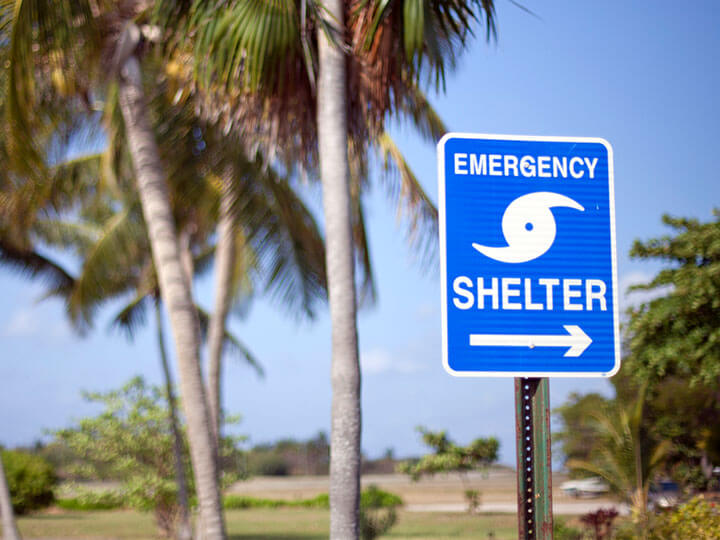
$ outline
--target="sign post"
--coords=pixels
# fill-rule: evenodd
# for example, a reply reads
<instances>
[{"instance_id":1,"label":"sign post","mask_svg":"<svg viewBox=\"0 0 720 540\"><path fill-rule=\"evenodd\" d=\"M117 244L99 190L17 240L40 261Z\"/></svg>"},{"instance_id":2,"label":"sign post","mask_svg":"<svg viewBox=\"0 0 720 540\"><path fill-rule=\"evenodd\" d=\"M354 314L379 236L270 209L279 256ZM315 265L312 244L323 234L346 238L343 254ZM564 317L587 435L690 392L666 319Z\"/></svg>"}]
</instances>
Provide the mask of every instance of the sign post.
<instances>
[{"instance_id":1,"label":"sign post","mask_svg":"<svg viewBox=\"0 0 720 540\"><path fill-rule=\"evenodd\" d=\"M515 385L517 465L518 511L519 539L552 539L553 524L552 513L551 450L549 393L548 378L515 378Z\"/></svg>"},{"instance_id":2,"label":"sign post","mask_svg":"<svg viewBox=\"0 0 720 540\"><path fill-rule=\"evenodd\" d=\"M612 149L603 139L460 134L445 135L438 145L441 276L444 368L454 376L516 377L516 422L517 426L519 527L521 538L552 538L548 377L610 377L620 368Z\"/></svg>"}]
</instances>

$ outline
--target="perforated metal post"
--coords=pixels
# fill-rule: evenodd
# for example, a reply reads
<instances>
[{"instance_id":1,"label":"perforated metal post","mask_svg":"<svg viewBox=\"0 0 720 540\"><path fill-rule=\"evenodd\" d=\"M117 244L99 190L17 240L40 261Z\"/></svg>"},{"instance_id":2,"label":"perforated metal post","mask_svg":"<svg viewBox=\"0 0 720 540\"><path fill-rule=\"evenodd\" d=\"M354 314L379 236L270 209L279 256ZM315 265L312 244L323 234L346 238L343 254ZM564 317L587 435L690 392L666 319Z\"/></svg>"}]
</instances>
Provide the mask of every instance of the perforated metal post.
<instances>
[{"instance_id":1,"label":"perforated metal post","mask_svg":"<svg viewBox=\"0 0 720 540\"><path fill-rule=\"evenodd\" d=\"M519 540L553 540L552 501L551 460L550 416L549 403L549 386L547 378L515 378L517 459L518 513Z\"/></svg>"}]
</instances>

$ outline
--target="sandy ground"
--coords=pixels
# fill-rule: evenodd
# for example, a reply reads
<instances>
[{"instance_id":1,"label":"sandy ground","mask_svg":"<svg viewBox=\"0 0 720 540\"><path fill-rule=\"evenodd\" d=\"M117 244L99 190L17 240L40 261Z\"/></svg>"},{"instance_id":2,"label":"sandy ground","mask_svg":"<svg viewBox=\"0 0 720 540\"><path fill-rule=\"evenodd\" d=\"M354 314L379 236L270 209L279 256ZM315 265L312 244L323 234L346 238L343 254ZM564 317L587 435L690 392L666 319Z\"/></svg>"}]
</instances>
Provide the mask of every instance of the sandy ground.
<instances>
[{"instance_id":1,"label":"sandy ground","mask_svg":"<svg viewBox=\"0 0 720 540\"><path fill-rule=\"evenodd\" d=\"M367 475L362 478L363 487L373 484L383 489L400 495L404 500L406 510L424 512L434 511L443 512L464 512L467 508L463 495L464 489L476 489L482 492L480 510L484 512L502 512L515 513L517 508L516 476L512 469L492 469L487 474L475 473L469 475L465 485L457 475L438 475L415 482L405 475ZM263 498L296 500L310 498L319 494L328 492L328 477L300 476L296 477L255 477L250 480L234 484L227 492ZM563 474L553 474L553 506L555 514L574 515L582 514L602 508L618 507L617 503L606 497L587 499L578 499L565 495L560 491L559 485L568 478Z\"/></svg>"}]
</instances>

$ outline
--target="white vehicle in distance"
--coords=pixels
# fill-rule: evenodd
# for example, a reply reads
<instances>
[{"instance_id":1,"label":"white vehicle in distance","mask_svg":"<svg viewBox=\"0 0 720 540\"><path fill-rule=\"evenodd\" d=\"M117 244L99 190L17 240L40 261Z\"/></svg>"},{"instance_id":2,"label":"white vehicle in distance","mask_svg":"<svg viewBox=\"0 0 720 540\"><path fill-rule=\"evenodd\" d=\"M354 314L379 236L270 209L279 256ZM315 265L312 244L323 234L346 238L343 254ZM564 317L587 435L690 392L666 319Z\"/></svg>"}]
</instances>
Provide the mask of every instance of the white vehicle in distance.
<instances>
[{"instance_id":1,"label":"white vehicle in distance","mask_svg":"<svg viewBox=\"0 0 720 540\"><path fill-rule=\"evenodd\" d=\"M592 477L590 478L565 481L560 486L560 488L565 495L578 498L581 497L587 498L598 497L610 491L607 483L598 477Z\"/></svg>"},{"instance_id":2,"label":"white vehicle in distance","mask_svg":"<svg viewBox=\"0 0 720 540\"><path fill-rule=\"evenodd\" d=\"M648 509L655 511L660 511L674 508L680 503L681 493L678 484L672 481L660 481L650 485L648 496Z\"/></svg>"}]
</instances>

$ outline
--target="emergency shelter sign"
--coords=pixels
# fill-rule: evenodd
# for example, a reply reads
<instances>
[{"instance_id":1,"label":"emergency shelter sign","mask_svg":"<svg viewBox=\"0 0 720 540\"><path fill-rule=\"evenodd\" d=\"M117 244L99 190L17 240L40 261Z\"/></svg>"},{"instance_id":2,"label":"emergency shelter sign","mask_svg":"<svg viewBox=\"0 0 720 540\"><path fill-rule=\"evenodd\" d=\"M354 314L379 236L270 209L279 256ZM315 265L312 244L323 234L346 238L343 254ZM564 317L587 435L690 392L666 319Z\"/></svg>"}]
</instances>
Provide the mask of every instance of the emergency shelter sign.
<instances>
[{"instance_id":1,"label":"emergency shelter sign","mask_svg":"<svg viewBox=\"0 0 720 540\"><path fill-rule=\"evenodd\" d=\"M612 150L606 140L590 138L538 137L449 133L438 143L439 200L443 351L444 368L455 376L572 377L609 377L617 371L620 363Z\"/></svg>"}]
</instances>

